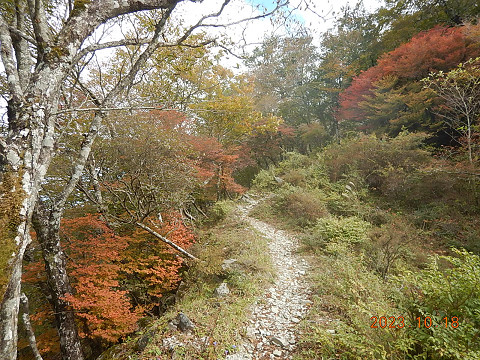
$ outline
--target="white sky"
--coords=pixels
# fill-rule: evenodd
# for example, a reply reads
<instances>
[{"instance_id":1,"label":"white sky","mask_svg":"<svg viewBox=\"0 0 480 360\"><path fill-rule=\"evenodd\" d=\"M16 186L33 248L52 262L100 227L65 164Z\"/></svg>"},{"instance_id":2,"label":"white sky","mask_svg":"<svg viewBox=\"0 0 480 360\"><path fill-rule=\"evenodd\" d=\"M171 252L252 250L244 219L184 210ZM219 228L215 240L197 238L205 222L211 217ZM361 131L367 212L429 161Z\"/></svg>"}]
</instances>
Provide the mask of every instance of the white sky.
<instances>
[{"instance_id":1,"label":"white sky","mask_svg":"<svg viewBox=\"0 0 480 360\"><path fill-rule=\"evenodd\" d=\"M293 11L293 17L305 25L314 37L314 45L318 45L322 33L333 27L335 16L341 15L341 8L349 3L353 7L357 1L353 0L291 0L290 9L297 7L300 1L302 1L300 9ZM270 19L263 19L225 28L209 28L208 31L218 35L222 34L232 38L233 42L240 46L251 44L245 47L245 51L250 51L260 44L265 36L276 34L285 34L285 29L271 23ZM211 21L214 23L223 24L260 14L258 7L271 10L275 7L276 0L232 0L225 9L221 17ZM199 4L186 1L180 4L175 11L174 16L180 17L185 21L185 25L196 23L201 16L218 11L223 0L205 0ZM365 7L371 11L380 6L383 0L364 0ZM224 62L224 66L234 67L241 61L231 56ZM305 1L307 1L309 8L314 11L305 8ZM242 52L238 48L237 53Z\"/></svg>"},{"instance_id":2,"label":"white sky","mask_svg":"<svg viewBox=\"0 0 480 360\"><path fill-rule=\"evenodd\" d=\"M291 0L292 8L297 6L299 1L307 1L309 5L315 12L305 10L305 6L292 14L309 29L314 38L319 39L322 32L332 28L334 16L340 14L341 8L350 2L353 7L357 0ZM218 35L222 34L231 38L235 44L243 46L251 44L243 48L250 52L260 44L265 36L285 33L285 29L277 25L273 25L269 19L263 19L225 28L208 28L212 32ZM213 23L224 24L244 18L248 18L260 14L259 7L270 10L274 8L276 0L232 0L225 9L221 17L212 20ZM214 13L218 11L223 0L206 0L194 3L186 0L177 7L173 16L182 19L185 25L194 24L204 15ZM241 60L230 56L221 63L225 66L234 68L237 64L241 64ZM382 0L363 0L368 11L377 8ZM0 119L6 105L0 100ZM103 58L110 57L107 52L99 56ZM3 64L0 63L0 71L3 71ZM236 53L240 54L241 50L237 48Z\"/></svg>"}]
</instances>

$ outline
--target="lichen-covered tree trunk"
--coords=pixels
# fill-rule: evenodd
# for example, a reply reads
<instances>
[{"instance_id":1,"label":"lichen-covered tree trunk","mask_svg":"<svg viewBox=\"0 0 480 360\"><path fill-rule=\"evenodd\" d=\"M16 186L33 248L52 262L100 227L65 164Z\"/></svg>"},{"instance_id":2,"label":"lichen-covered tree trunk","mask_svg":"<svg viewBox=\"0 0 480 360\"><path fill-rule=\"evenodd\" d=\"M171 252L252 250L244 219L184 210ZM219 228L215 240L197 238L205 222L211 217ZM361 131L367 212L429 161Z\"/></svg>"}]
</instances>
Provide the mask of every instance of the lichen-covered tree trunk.
<instances>
[{"instance_id":1,"label":"lichen-covered tree trunk","mask_svg":"<svg viewBox=\"0 0 480 360\"><path fill-rule=\"evenodd\" d=\"M30 234L30 221L38 196L40 185L50 162L53 150L49 143L49 134L38 129L25 131L16 139L8 138L6 155L2 160L2 176L1 193L2 200L0 222L9 225L1 228L1 246L9 252L2 257L0 266L3 271L0 311L0 359L15 359L17 350L17 321L19 309L21 290L22 262L25 251L31 241ZM28 122L33 123L37 120L33 116Z\"/></svg>"},{"instance_id":2,"label":"lichen-covered tree trunk","mask_svg":"<svg viewBox=\"0 0 480 360\"><path fill-rule=\"evenodd\" d=\"M71 307L64 297L68 294L72 294L72 289L67 272L66 257L62 249L60 239L59 232L61 217L62 213L48 212L37 208L34 215L33 225L37 234L37 238L41 246L47 275L47 285L50 293L49 300L54 310L56 325L60 339L60 347L62 359L83 360L84 358L76 325L74 313Z\"/></svg>"}]
</instances>

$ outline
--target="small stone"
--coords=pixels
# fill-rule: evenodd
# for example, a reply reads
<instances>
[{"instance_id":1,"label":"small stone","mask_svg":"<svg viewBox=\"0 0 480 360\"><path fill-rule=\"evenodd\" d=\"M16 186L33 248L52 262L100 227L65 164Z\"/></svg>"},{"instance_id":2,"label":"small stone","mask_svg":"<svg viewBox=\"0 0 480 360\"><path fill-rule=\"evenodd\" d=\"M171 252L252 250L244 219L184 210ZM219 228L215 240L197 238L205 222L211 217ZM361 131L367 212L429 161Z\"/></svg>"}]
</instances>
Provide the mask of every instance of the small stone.
<instances>
[{"instance_id":1,"label":"small stone","mask_svg":"<svg viewBox=\"0 0 480 360\"><path fill-rule=\"evenodd\" d=\"M237 259L225 259L222 263L222 265L221 266L224 271L228 270L232 270L233 268L233 266L231 266L237 262Z\"/></svg>"},{"instance_id":2,"label":"small stone","mask_svg":"<svg viewBox=\"0 0 480 360\"><path fill-rule=\"evenodd\" d=\"M293 321L291 322L298 323L301 321L301 320L297 318L293 317L291 320Z\"/></svg>"},{"instance_id":3,"label":"small stone","mask_svg":"<svg viewBox=\"0 0 480 360\"><path fill-rule=\"evenodd\" d=\"M246 336L249 338L255 338L255 333L256 333L255 329L251 327L247 327L246 330Z\"/></svg>"},{"instance_id":4,"label":"small stone","mask_svg":"<svg viewBox=\"0 0 480 360\"><path fill-rule=\"evenodd\" d=\"M219 287L215 289L214 294L215 297L220 298L229 295L230 291L226 283L224 281Z\"/></svg>"},{"instance_id":5,"label":"small stone","mask_svg":"<svg viewBox=\"0 0 480 360\"><path fill-rule=\"evenodd\" d=\"M335 334L337 332L335 330L331 329L327 329L326 332L331 334Z\"/></svg>"},{"instance_id":6,"label":"small stone","mask_svg":"<svg viewBox=\"0 0 480 360\"><path fill-rule=\"evenodd\" d=\"M278 350L274 350L276 351L273 351L273 355L276 357L281 357L282 355L282 351Z\"/></svg>"},{"instance_id":7,"label":"small stone","mask_svg":"<svg viewBox=\"0 0 480 360\"><path fill-rule=\"evenodd\" d=\"M167 326L169 330L175 331L178 330L177 326L173 321L169 321Z\"/></svg>"},{"instance_id":8,"label":"small stone","mask_svg":"<svg viewBox=\"0 0 480 360\"><path fill-rule=\"evenodd\" d=\"M275 346L286 347L288 346L288 341L280 337L272 337L270 340L272 344L277 345Z\"/></svg>"},{"instance_id":9,"label":"small stone","mask_svg":"<svg viewBox=\"0 0 480 360\"><path fill-rule=\"evenodd\" d=\"M237 353L235 354L227 355L225 359L228 360L250 360L253 358L248 354L241 353Z\"/></svg>"}]
</instances>

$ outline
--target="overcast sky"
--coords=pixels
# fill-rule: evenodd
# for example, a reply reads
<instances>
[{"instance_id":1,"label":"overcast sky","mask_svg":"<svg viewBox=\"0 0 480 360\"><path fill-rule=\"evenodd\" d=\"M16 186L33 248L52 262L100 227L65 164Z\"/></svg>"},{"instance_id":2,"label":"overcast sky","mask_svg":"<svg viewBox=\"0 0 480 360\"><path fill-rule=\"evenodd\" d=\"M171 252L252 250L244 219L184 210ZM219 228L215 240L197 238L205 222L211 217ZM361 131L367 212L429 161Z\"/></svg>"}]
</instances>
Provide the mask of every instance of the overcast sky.
<instances>
[{"instance_id":1,"label":"overcast sky","mask_svg":"<svg viewBox=\"0 0 480 360\"><path fill-rule=\"evenodd\" d=\"M314 37L314 44L318 45L322 33L333 27L335 17L341 15L341 8L349 3L352 7L356 4L356 0L291 0L290 10L298 7L301 1L300 8L292 12L291 17L306 27ZM215 34L222 34L232 39L235 44L243 46L242 49L249 52L259 45L265 36L276 34L280 35L285 34L286 29L278 25L273 25L269 19L263 19L224 28L207 29ZM265 11L270 11L274 9L276 4L276 0L231 0L220 18L210 21L217 24L223 24L258 15ZM202 15L214 13L219 9L223 0L205 0L200 3L185 2L180 4L176 11L176 15L182 18L186 24L195 24ZM382 0L364 0L365 7L371 11L379 6ZM231 56L224 64L233 67L240 61ZM308 1L308 10L304 2ZM243 50L237 49L235 51L239 53Z\"/></svg>"}]
</instances>

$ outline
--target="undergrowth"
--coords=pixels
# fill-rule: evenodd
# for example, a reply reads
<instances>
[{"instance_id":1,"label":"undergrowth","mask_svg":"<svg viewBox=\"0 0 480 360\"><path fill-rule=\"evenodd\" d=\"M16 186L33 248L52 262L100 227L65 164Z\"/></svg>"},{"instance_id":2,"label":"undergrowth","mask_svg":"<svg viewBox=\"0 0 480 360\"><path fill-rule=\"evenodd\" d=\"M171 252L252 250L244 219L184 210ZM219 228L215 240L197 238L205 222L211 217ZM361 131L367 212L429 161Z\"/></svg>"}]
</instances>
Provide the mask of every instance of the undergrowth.
<instances>
[{"instance_id":1,"label":"undergrowth","mask_svg":"<svg viewBox=\"0 0 480 360\"><path fill-rule=\"evenodd\" d=\"M218 203L213 210L217 223L209 223L210 227L202 231L193 251L201 261L191 266L176 295L176 303L158 319L154 320L137 336L111 350L101 359L127 359L131 360L150 359L222 359L228 353L234 353L241 340L243 325L248 315L248 309L262 292L267 283L274 280L266 240L241 219L236 209L236 204L229 202ZM169 329L168 324L180 312L186 314L196 326L191 335L184 334L176 330ZM219 298L214 296L214 291L222 282L226 282L231 292L227 297ZM184 344L170 349L164 345L164 339L173 337ZM222 264L225 259L236 259L228 269L223 269ZM147 345L139 352L137 343L146 341Z\"/></svg>"},{"instance_id":2,"label":"undergrowth","mask_svg":"<svg viewBox=\"0 0 480 360\"><path fill-rule=\"evenodd\" d=\"M379 140L374 137L364 137L333 145L311 157L293 153L286 154L281 165L260 172L254 182L256 191L274 193L253 213L263 220L298 233L305 253L313 255L310 276L314 288L313 305L308 316L301 324L300 344L294 358L299 360L312 359L430 359L480 359L480 324L479 320L480 290L479 257L480 231L478 227L478 199L471 195L478 193L478 179L454 176L443 170L448 165L438 163L422 145L423 135L406 133L394 139ZM468 249L454 249L451 245Z\"/></svg>"}]
</instances>

